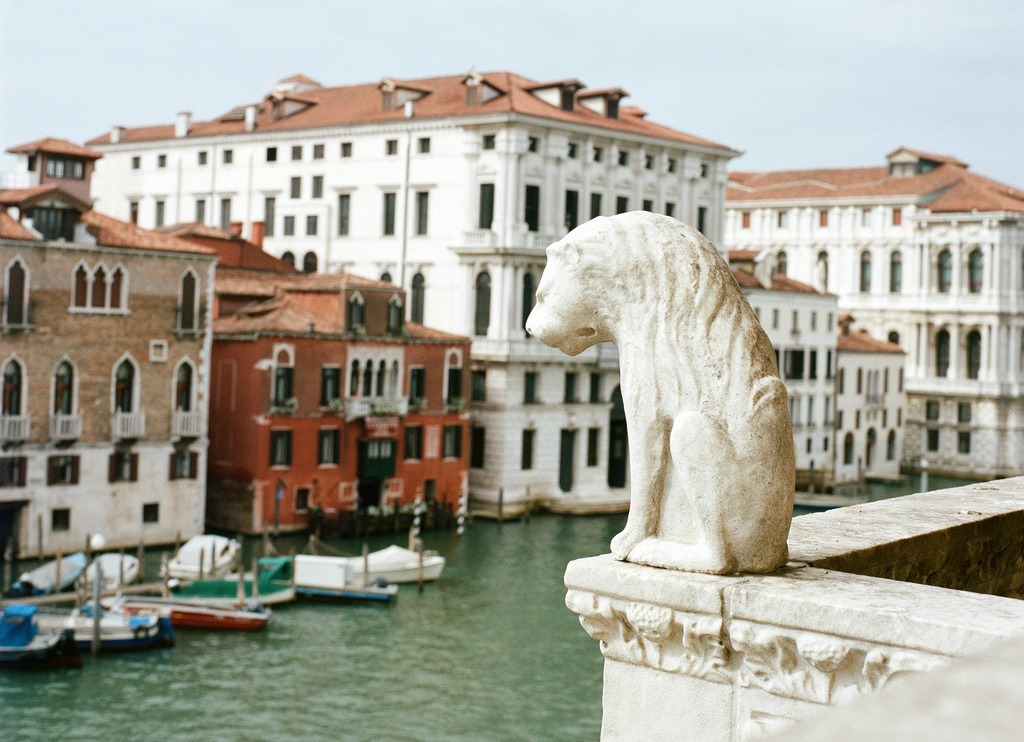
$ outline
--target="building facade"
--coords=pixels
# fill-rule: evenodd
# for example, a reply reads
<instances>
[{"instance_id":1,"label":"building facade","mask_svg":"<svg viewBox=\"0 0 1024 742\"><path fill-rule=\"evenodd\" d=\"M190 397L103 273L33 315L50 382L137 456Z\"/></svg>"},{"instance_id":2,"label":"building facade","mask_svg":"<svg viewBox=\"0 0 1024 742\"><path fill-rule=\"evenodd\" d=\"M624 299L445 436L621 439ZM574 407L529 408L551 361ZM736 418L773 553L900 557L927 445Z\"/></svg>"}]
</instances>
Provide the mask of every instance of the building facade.
<instances>
[{"instance_id":1,"label":"building facade","mask_svg":"<svg viewBox=\"0 0 1024 742\"><path fill-rule=\"evenodd\" d=\"M483 447L470 474L472 494L483 506L555 498L628 500L622 481L614 396L618 381L614 359L602 365L598 349L571 359L530 339L523 328L544 263L546 246L589 218L640 209L665 213L697 227L715 242L720 242L727 163L736 150L649 121L643 109L622 105L626 92L618 88L591 90L575 79L540 84L509 72L471 74L328 88L300 75L282 80L263 100L235 108L213 121L195 122L185 112L171 125L130 129L119 127L89 143L105 156L98 164L91 191L99 209L146 226L193 220L227 229L231 222L265 223L267 251L307 271L346 272L398 284L408 295L410 320L473 338L474 439Z\"/></svg>"},{"instance_id":2,"label":"building facade","mask_svg":"<svg viewBox=\"0 0 1024 742\"><path fill-rule=\"evenodd\" d=\"M925 458L931 470L966 477L1014 476L1024 471L1024 194L1018 189L975 174L958 159L901 148L887 155L887 164L877 167L731 174L725 240L730 247L774 253L780 271L838 295L840 308L853 313L859 326L877 339L897 343L905 350L906 434L901 456L904 466L916 467Z\"/></svg>"},{"instance_id":3,"label":"building facade","mask_svg":"<svg viewBox=\"0 0 1024 742\"><path fill-rule=\"evenodd\" d=\"M210 475L208 521L218 527L247 532L308 529L319 513L330 519L345 511L404 505L418 498L455 510L467 486L469 426L464 404L468 389L469 339L404 322L404 293L394 285L347 275L272 275L263 271L256 283L274 290L273 296L220 316L215 323ZM246 290L238 268L223 274L224 296L239 296Z\"/></svg>"},{"instance_id":4,"label":"building facade","mask_svg":"<svg viewBox=\"0 0 1024 742\"><path fill-rule=\"evenodd\" d=\"M0 321L0 372L4 378L0 414L0 542L14 539L21 553L80 551L91 533L102 533L111 547L170 542L203 532L210 346L209 316L212 304L215 255L208 250L90 211L80 212L79 199L52 185L0 193L0 265L3 299ZM74 239L45 238L42 229L60 221Z\"/></svg>"}]
</instances>

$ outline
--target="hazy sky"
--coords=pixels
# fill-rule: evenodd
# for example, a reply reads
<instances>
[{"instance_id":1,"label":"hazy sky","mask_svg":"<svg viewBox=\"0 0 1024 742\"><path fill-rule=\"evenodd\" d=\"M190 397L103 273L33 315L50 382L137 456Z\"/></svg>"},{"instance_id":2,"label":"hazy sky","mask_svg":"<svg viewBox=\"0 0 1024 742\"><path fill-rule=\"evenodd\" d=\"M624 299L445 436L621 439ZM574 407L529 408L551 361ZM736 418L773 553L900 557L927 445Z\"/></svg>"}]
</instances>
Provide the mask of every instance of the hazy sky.
<instances>
[{"instance_id":1,"label":"hazy sky","mask_svg":"<svg viewBox=\"0 0 1024 742\"><path fill-rule=\"evenodd\" d=\"M957 156L981 173L1024 188L1024 8L1019 0L791 0L666 0L623 2L599 0L511 1L413 0L406 2L164 0L0 0L0 144L2 149L50 134L81 142L118 124L129 126L172 122L177 111L190 110L198 120L214 117L236 105L260 99L281 78L299 71L329 86L376 81L385 76L406 78L507 69L540 81L574 77L591 87L621 86L632 95L625 103L647 109L650 119L745 151L731 166L743 170L882 164L885 154L900 145ZM10 169L10 157L3 157L0 169Z\"/></svg>"}]
</instances>

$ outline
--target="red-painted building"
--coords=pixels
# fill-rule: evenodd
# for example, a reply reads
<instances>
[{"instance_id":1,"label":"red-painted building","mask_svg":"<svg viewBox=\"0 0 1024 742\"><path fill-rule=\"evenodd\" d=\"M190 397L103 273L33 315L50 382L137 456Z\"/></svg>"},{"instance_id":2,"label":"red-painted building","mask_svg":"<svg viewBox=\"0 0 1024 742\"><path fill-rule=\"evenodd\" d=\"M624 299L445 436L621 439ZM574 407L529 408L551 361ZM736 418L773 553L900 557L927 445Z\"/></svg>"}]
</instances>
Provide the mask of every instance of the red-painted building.
<instances>
[{"instance_id":1,"label":"red-painted building","mask_svg":"<svg viewBox=\"0 0 1024 742\"><path fill-rule=\"evenodd\" d=\"M306 529L317 507L327 513L412 502L419 491L428 502L436 499L455 508L466 483L469 417L463 410L468 388L469 339L404 322L405 293L391 284L342 274L280 275L260 271L252 277L273 295L221 316L214 322L213 383L211 391L208 523L223 528L257 533L266 526L289 530Z\"/></svg>"}]
</instances>

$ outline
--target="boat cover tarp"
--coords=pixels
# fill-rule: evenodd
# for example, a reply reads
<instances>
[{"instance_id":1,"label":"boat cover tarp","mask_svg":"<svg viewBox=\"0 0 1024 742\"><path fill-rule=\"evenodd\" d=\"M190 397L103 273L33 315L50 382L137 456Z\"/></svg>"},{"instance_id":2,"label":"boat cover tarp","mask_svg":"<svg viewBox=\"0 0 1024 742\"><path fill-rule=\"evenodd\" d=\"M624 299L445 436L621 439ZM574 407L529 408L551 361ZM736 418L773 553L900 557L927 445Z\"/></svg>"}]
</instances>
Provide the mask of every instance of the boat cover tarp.
<instances>
[{"instance_id":1,"label":"boat cover tarp","mask_svg":"<svg viewBox=\"0 0 1024 742\"><path fill-rule=\"evenodd\" d=\"M36 635L38 628L34 620L37 608L33 605L24 605L16 604L7 606L0 617L0 646L14 647L27 646Z\"/></svg>"}]
</instances>

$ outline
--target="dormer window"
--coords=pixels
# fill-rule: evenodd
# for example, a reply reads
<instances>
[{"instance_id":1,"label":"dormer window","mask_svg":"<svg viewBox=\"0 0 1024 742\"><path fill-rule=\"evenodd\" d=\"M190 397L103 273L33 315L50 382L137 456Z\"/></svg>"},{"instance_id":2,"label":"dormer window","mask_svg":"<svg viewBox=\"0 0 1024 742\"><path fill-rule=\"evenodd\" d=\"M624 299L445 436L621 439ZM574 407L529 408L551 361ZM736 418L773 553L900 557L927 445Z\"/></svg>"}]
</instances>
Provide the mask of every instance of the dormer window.
<instances>
[{"instance_id":1,"label":"dormer window","mask_svg":"<svg viewBox=\"0 0 1024 742\"><path fill-rule=\"evenodd\" d=\"M400 83L391 79L385 78L378 86L381 92L381 110L386 112L398 109L407 103L417 101L432 91L425 89L417 88L407 84Z\"/></svg>"},{"instance_id":2,"label":"dormer window","mask_svg":"<svg viewBox=\"0 0 1024 742\"><path fill-rule=\"evenodd\" d=\"M561 109L564 111L571 112L575 110L575 95L576 91L570 87L563 87L560 92Z\"/></svg>"},{"instance_id":3,"label":"dormer window","mask_svg":"<svg viewBox=\"0 0 1024 742\"><path fill-rule=\"evenodd\" d=\"M484 80L483 76L473 70L467 75L461 81L465 88L466 92L465 102L467 107L477 106L486 103L502 94L501 91L493 87Z\"/></svg>"}]
</instances>

